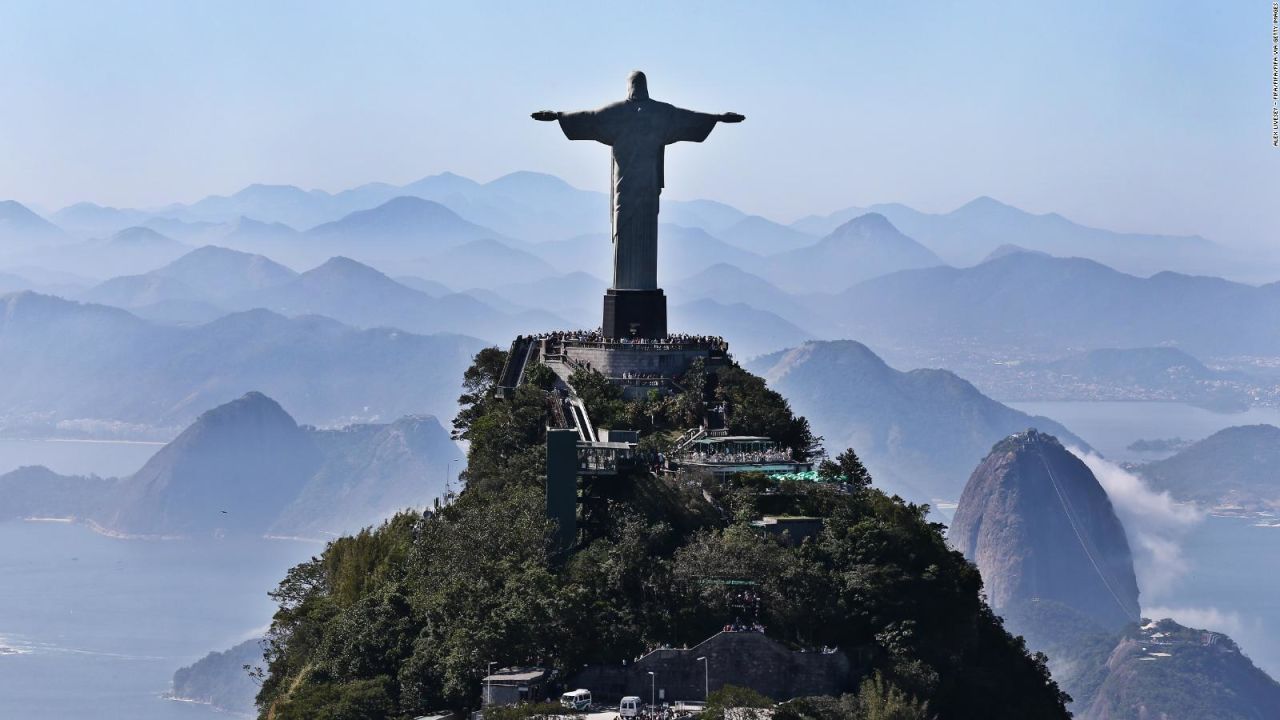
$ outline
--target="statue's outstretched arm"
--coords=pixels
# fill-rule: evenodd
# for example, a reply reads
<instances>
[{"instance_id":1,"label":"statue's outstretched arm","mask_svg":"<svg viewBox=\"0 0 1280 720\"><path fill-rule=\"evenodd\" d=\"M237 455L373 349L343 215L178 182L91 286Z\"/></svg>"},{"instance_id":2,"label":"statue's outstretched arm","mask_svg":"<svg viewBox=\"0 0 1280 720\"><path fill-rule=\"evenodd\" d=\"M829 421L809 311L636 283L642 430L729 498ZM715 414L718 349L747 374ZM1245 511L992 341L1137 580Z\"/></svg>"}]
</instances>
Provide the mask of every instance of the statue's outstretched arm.
<instances>
[{"instance_id":1,"label":"statue's outstretched arm","mask_svg":"<svg viewBox=\"0 0 1280 720\"><path fill-rule=\"evenodd\" d=\"M731 123L737 123L741 122L746 118L742 114L728 112L721 115L717 118L720 122Z\"/></svg>"},{"instance_id":2,"label":"statue's outstretched arm","mask_svg":"<svg viewBox=\"0 0 1280 720\"><path fill-rule=\"evenodd\" d=\"M536 120L543 121L551 121L558 120L562 114L558 111L545 111L539 111L532 113L531 117Z\"/></svg>"}]
</instances>

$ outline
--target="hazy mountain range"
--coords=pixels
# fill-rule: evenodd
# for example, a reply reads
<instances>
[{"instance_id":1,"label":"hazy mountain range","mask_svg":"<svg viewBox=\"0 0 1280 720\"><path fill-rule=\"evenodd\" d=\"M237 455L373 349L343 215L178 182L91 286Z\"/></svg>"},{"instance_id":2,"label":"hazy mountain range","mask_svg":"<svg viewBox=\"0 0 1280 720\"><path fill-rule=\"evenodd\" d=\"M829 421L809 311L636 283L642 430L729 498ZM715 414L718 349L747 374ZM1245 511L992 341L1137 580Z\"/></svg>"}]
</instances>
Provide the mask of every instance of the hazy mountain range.
<instances>
[{"instance_id":1,"label":"hazy mountain range","mask_svg":"<svg viewBox=\"0 0 1280 720\"><path fill-rule=\"evenodd\" d=\"M120 210L79 203L42 218L13 201L0 204L0 292L31 291L89 303L73 313L50 298L5 301L18 315L4 320L0 359L31 375L32 382L0 392L0 416L7 426L182 423L188 410L261 386L309 421L323 424L414 412L451 414L456 372L441 380L422 373L407 394L427 403L411 408L366 381L306 392L283 371L302 351L347 341L346 349L323 358L344 368L322 372L319 357L308 355L311 371L345 378L348 367L369 365L355 342L361 329L398 345L380 361L395 366L423 350L398 351L399 346L459 342L418 336L452 332L503 346L515 335L547 329L596 327L612 259L606 197L537 173L515 173L484 184L446 173L401 186L375 183L335 193L262 185L184 205ZM740 360L813 341L855 338L897 366L946 366L1001 398L1174 399L1230 408L1280 399L1276 377L1210 370L1227 356L1237 367L1280 352L1270 320L1280 312L1280 284L1257 286L1166 271L1143 278L1104 265L1134 253L1176 266L1196 253L1222 250L1203 239L1109 233L981 198L951 213L933 216L896 205L856 208L787 225L710 201L663 202L659 277L668 294L672 330L725 335ZM100 344L99 356L78 357L72 339L81 327ZM161 392L144 404L125 389L153 375ZM77 382L87 390L76 398L50 396L57 382ZM263 325L280 323L288 340L256 335ZM217 337L220 358L197 357L208 337ZM49 312L47 328L23 318ZM1171 356L1186 352L1196 366Z\"/></svg>"},{"instance_id":2,"label":"hazy mountain range","mask_svg":"<svg viewBox=\"0 0 1280 720\"><path fill-rule=\"evenodd\" d=\"M1017 251L969 268L939 267L900 271L862 282L814 307L828 331L865 339L872 344L898 348L911 347L937 352L948 348L969 347L1061 355L1096 348L1175 346L1201 357L1242 354L1269 355L1280 353L1280 337L1270 331L1270 321L1280 310L1280 284L1252 286L1215 278L1163 272L1146 279L1125 274L1091 260Z\"/></svg>"},{"instance_id":3,"label":"hazy mountain range","mask_svg":"<svg viewBox=\"0 0 1280 720\"><path fill-rule=\"evenodd\" d=\"M1058 256L1075 256L1091 258L1126 272L1143 275L1174 269L1185 272L1234 274L1248 271L1242 260L1223 248L1199 236L1122 233L1080 225L1056 213L1033 214L988 197L980 197L950 212L937 214L922 212L897 203L848 208L825 216L810 216L793 223L791 227L813 234L823 234L852 218L871 212L882 214L902 231L925 245L951 264L962 266L976 264L1001 245L1012 244Z\"/></svg>"},{"instance_id":4,"label":"hazy mountain range","mask_svg":"<svg viewBox=\"0 0 1280 720\"><path fill-rule=\"evenodd\" d=\"M963 379L945 370L920 369L902 373L889 366L866 346L852 341L810 342L799 347L760 358L747 365L787 398L796 412L808 418L816 433L823 436L830 454L854 447L879 485L915 502L953 502L958 499L969 473L998 440L1031 426L1063 437L1084 448L1088 445L1049 418L1033 417L992 400Z\"/></svg>"},{"instance_id":5,"label":"hazy mountain range","mask_svg":"<svg viewBox=\"0 0 1280 720\"><path fill-rule=\"evenodd\" d=\"M406 417L389 424L349 426L336 431L300 426L278 403L262 394L253 392L201 414L193 424L157 452L138 472L124 479L59 476L41 467L26 467L0 476L0 518L43 517L75 518L111 534L150 537L209 537L231 533L326 537L359 529L407 507L424 507L443 495L450 465L464 457L434 416Z\"/></svg>"},{"instance_id":6,"label":"hazy mountain range","mask_svg":"<svg viewBox=\"0 0 1280 720\"><path fill-rule=\"evenodd\" d=\"M8 381L0 385L0 413L5 427L24 432L103 435L148 431L169 437L204 409L257 388L286 403L303 422L324 426L380 420L418 413L453 417L459 378L482 343L474 338L449 334L424 336L387 328L360 330L325 317L305 316L290 318L262 309L230 314L208 323L181 327L144 320L123 310L24 292L0 298L0 372Z\"/></svg>"}]
</instances>

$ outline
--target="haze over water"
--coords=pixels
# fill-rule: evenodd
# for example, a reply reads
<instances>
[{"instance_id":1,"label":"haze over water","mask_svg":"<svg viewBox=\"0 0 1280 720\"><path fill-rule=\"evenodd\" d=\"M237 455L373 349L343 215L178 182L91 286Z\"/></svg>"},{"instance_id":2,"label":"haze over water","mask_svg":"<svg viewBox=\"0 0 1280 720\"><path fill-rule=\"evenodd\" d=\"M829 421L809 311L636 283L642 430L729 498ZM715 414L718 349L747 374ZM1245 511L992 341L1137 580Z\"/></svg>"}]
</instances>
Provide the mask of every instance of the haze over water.
<instances>
[{"instance_id":1,"label":"haze over water","mask_svg":"<svg viewBox=\"0 0 1280 720\"><path fill-rule=\"evenodd\" d=\"M11 521L0 523L0 640L0 717L58 720L89 717L152 720L227 717L206 706L163 699L174 671L215 649L223 649L263 632L274 608L266 594L290 567L322 549L315 543L255 540L194 542L181 541L155 542L118 540L93 533L84 527L61 523Z\"/></svg>"}]
</instances>

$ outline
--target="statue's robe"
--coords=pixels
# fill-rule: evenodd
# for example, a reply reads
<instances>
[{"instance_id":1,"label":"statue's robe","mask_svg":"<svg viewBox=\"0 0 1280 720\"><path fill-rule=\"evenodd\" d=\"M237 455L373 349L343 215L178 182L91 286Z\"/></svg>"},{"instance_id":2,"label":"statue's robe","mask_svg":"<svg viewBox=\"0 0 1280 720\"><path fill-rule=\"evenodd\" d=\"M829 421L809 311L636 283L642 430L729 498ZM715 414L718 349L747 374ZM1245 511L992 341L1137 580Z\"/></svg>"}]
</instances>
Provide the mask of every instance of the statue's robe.
<instances>
[{"instance_id":1,"label":"statue's robe","mask_svg":"<svg viewBox=\"0 0 1280 720\"><path fill-rule=\"evenodd\" d=\"M657 288L657 241L659 196L664 184L663 170L665 145L682 141L701 142L707 138L718 120L718 116L679 108L650 98L619 101L598 110L560 114L559 123L563 132L569 140L594 140L612 147L612 233L615 254L613 288L625 290L652 290Z\"/></svg>"}]
</instances>

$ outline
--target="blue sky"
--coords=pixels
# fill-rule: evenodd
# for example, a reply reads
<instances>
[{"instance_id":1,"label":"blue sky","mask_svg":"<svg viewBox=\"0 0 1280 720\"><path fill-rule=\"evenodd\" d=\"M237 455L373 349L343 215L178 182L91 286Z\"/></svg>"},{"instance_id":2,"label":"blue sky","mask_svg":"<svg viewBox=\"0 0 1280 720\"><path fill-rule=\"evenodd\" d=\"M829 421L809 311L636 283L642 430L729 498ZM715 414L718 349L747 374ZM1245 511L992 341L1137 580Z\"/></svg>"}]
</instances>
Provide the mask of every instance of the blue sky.
<instances>
[{"instance_id":1,"label":"blue sky","mask_svg":"<svg viewBox=\"0 0 1280 720\"><path fill-rule=\"evenodd\" d=\"M646 70L653 96L699 110L742 112L746 123L719 127L703 146L685 144L668 151L668 197L711 197L782 220L847 206L892 201L941 212L985 194L1036 212L1057 211L1086 223L1124 230L1200 233L1227 244L1272 243L1280 188L1280 150L1271 147L1271 6L1262 0L1227 2L646 3L635 8L619 3L6 2L0 8L0 194L50 210L80 199L123 206L148 206L234 191L253 181L337 190L371 180L405 182L448 169L483 181L520 168L555 173L581 187L604 189L609 177L606 149L591 143L569 143L551 126L528 119L532 110L590 108L621 97L630 69Z\"/></svg>"}]
</instances>

